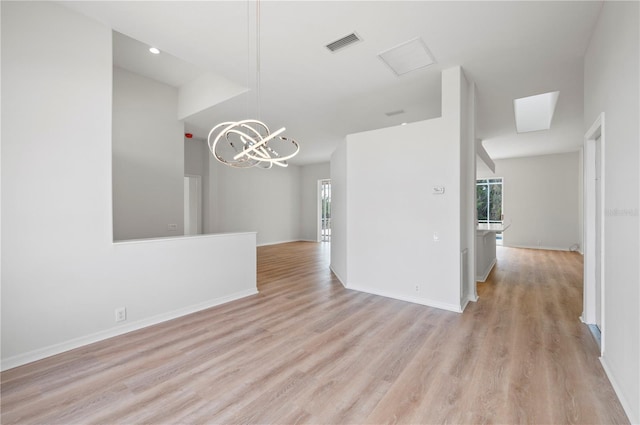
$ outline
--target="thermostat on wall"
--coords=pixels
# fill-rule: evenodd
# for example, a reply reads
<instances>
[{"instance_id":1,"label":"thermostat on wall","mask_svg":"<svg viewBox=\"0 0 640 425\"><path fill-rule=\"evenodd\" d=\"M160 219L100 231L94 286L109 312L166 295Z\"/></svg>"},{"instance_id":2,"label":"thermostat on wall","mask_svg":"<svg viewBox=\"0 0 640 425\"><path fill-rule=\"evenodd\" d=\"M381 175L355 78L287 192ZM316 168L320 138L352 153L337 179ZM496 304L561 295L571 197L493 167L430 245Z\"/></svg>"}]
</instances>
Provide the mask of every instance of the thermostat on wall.
<instances>
[{"instance_id":1,"label":"thermostat on wall","mask_svg":"<svg viewBox=\"0 0 640 425\"><path fill-rule=\"evenodd\" d=\"M445 190L446 189L442 186L434 186L433 189L432 193L435 194L444 194Z\"/></svg>"}]
</instances>

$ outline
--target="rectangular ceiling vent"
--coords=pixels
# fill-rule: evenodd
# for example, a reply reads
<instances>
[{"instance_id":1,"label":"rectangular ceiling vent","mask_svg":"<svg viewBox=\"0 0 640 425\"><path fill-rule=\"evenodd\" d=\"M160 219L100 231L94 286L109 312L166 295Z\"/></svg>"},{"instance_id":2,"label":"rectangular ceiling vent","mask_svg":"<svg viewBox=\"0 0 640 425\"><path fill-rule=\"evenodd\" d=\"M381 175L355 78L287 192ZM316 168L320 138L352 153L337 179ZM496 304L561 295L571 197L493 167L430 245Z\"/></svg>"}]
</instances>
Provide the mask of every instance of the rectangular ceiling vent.
<instances>
[{"instance_id":1,"label":"rectangular ceiling vent","mask_svg":"<svg viewBox=\"0 0 640 425\"><path fill-rule=\"evenodd\" d=\"M415 70L426 67L435 63L435 60L424 42L421 38L415 38L378 54L381 60L398 76L402 75Z\"/></svg>"},{"instance_id":2,"label":"rectangular ceiling vent","mask_svg":"<svg viewBox=\"0 0 640 425\"><path fill-rule=\"evenodd\" d=\"M335 52L356 43L361 41L361 38L354 32L333 42L326 45L326 48L330 50L331 52Z\"/></svg>"},{"instance_id":3,"label":"rectangular ceiling vent","mask_svg":"<svg viewBox=\"0 0 640 425\"><path fill-rule=\"evenodd\" d=\"M401 109L401 110L392 111L390 112L386 112L385 115L390 116L388 117L399 115L405 113L405 111Z\"/></svg>"}]
</instances>

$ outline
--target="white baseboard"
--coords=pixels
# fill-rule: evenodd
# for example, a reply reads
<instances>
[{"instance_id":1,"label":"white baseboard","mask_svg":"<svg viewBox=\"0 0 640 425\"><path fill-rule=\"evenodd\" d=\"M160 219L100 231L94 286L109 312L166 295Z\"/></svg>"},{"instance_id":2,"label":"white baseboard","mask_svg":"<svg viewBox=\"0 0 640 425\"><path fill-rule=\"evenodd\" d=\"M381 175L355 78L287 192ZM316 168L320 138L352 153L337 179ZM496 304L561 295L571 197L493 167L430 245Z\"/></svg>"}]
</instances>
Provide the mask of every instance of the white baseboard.
<instances>
[{"instance_id":1,"label":"white baseboard","mask_svg":"<svg viewBox=\"0 0 640 425\"><path fill-rule=\"evenodd\" d=\"M476 294L470 293L465 296L465 297L461 299L461 309L463 313L470 302L477 302L479 298Z\"/></svg>"},{"instance_id":2,"label":"white baseboard","mask_svg":"<svg viewBox=\"0 0 640 425\"><path fill-rule=\"evenodd\" d=\"M476 282L485 282L492 270L495 265L496 265L497 259L494 258L491 263L487 268L484 274L480 276L476 275Z\"/></svg>"},{"instance_id":3,"label":"white baseboard","mask_svg":"<svg viewBox=\"0 0 640 425\"><path fill-rule=\"evenodd\" d=\"M600 357L600 361L611 384L631 424L640 424L640 417L633 417L633 412L631 406L621 390L621 389L611 372L611 370L608 366L604 357Z\"/></svg>"},{"instance_id":4,"label":"white baseboard","mask_svg":"<svg viewBox=\"0 0 640 425\"><path fill-rule=\"evenodd\" d=\"M331 267L329 267L331 271L338 279L342 285L343 287L347 288L346 283L345 285L345 280L335 271L332 265L329 266Z\"/></svg>"},{"instance_id":5,"label":"white baseboard","mask_svg":"<svg viewBox=\"0 0 640 425\"><path fill-rule=\"evenodd\" d=\"M304 242L321 243L322 241L307 239L296 239L292 240L287 240L283 241L269 242L256 245L259 246L266 246L273 245L290 243L295 242Z\"/></svg>"},{"instance_id":6,"label":"white baseboard","mask_svg":"<svg viewBox=\"0 0 640 425\"><path fill-rule=\"evenodd\" d=\"M2 360L0 370L4 371L13 368L81 347L110 338L134 331L203 310L222 304L249 296L254 295L258 293L257 288L247 290L238 292L211 300L161 314L91 334L35 350L26 353L13 356Z\"/></svg>"},{"instance_id":7,"label":"white baseboard","mask_svg":"<svg viewBox=\"0 0 640 425\"><path fill-rule=\"evenodd\" d=\"M463 313L464 312L469 302L477 302L479 298L477 295L475 296L471 294L470 294L463 300L463 304L461 309Z\"/></svg>"},{"instance_id":8,"label":"white baseboard","mask_svg":"<svg viewBox=\"0 0 640 425\"><path fill-rule=\"evenodd\" d=\"M269 242L258 244L257 245L258 247L265 246L282 244L301 241L298 239L292 239L294 240L289 240L279 241Z\"/></svg>"},{"instance_id":9,"label":"white baseboard","mask_svg":"<svg viewBox=\"0 0 640 425\"><path fill-rule=\"evenodd\" d=\"M461 311L464 312L464 310L465 310L467 306L470 301L469 297L468 299L467 297L463 302L461 307Z\"/></svg>"},{"instance_id":10,"label":"white baseboard","mask_svg":"<svg viewBox=\"0 0 640 425\"><path fill-rule=\"evenodd\" d=\"M352 290L399 300L441 309L458 313L462 313L463 310L460 305L449 304L423 298L408 296L401 294L394 293L357 285L350 284L345 288Z\"/></svg>"},{"instance_id":11,"label":"white baseboard","mask_svg":"<svg viewBox=\"0 0 640 425\"><path fill-rule=\"evenodd\" d=\"M501 246L506 247L512 248L533 249L542 250L563 251L570 251L570 249L563 247L541 246L516 245L510 244L504 244Z\"/></svg>"}]
</instances>

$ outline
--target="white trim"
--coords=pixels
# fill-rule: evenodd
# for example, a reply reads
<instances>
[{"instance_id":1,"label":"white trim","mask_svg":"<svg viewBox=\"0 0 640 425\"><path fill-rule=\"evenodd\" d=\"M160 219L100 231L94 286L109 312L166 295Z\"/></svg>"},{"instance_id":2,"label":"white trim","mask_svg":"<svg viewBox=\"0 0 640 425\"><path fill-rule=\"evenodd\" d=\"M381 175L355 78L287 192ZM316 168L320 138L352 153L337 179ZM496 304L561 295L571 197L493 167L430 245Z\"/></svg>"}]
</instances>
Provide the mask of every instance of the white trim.
<instances>
[{"instance_id":1,"label":"white trim","mask_svg":"<svg viewBox=\"0 0 640 425\"><path fill-rule=\"evenodd\" d=\"M349 284L345 287L348 289L371 294L413 303L446 310L458 313L462 313L463 310L460 305L450 304L423 298L414 297L396 293L389 292L358 285Z\"/></svg>"},{"instance_id":2,"label":"white trim","mask_svg":"<svg viewBox=\"0 0 640 425\"><path fill-rule=\"evenodd\" d=\"M464 303L461 308L462 312L464 312L469 302L477 302L479 298L478 296L472 297L474 296L468 296L464 301Z\"/></svg>"},{"instance_id":3,"label":"white trim","mask_svg":"<svg viewBox=\"0 0 640 425\"><path fill-rule=\"evenodd\" d=\"M68 351L147 327L188 315L193 313L236 300L253 295L258 293L257 289L249 289L221 297L154 316L84 336L7 358L2 360L0 369L3 371Z\"/></svg>"},{"instance_id":4,"label":"white trim","mask_svg":"<svg viewBox=\"0 0 640 425\"><path fill-rule=\"evenodd\" d=\"M279 241L269 242L258 244L257 245L258 247L265 246L281 244L296 242L302 241L299 239L291 239L293 240L289 240ZM313 242L317 242L315 241L310 241Z\"/></svg>"},{"instance_id":5,"label":"white trim","mask_svg":"<svg viewBox=\"0 0 640 425\"><path fill-rule=\"evenodd\" d=\"M572 252L571 250L572 249L564 247L546 246L538 246L520 245L516 245L512 244L504 245L503 243L502 247L514 248L527 249L542 250L563 251L568 252ZM574 252L578 252L576 251L572 251Z\"/></svg>"},{"instance_id":6,"label":"white trim","mask_svg":"<svg viewBox=\"0 0 640 425\"><path fill-rule=\"evenodd\" d=\"M196 179L197 184L197 188L199 196L198 195L197 216L196 222L197 231L196 235L200 235L203 234L203 193L202 176L194 174L184 174L184 178L192 178ZM195 236L193 235L184 235L187 236Z\"/></svg>"},{"instance_id":7,"label":"white trim","mask_svg":"<svg viewBox=\"0 0 640 425\"><path fill-rule=\"evenodd\" d=\"M331 267L329 267L331 271L337 278L339 280L343 287L347 288L346 283L345 285L345 280L335 271L332 265L329 266Z\"/></svg>"},{"instance_id":8,"label":"white trim","mask_svg":"<svg viewBox=\"0 0 640 425\"><path fill-rule=\"evenodd\" d=\"M488 266L484 275L479 276L477 275L475 276L476 282L485 282L487 279L492 270L496 264L498 259L494 258L489 266Z\"/></svg>"},{"instance_id":9,"label":"white trim","mask_svg":"<svg viewBox=\"0 0 640 425\"><path fill-rule=\"evenodd\" d=\"M329 234L329 239L326 241L323 240L322 233L322 226L323 228L322 219L322 187L325 182L328 182L329 186L329 199L331 200L331 178L322 178L317 181L317 195L316 199L317 205L317 218L316 222L317 234L317 242L331 242L331 234ZM329 227L330 230L330 224Z\"/></svg>"},{"instance_id":10,"label":"white trim","mask_svg":"<svg viewBox=\"0 0 640 425\"><path fill-rule=\"evenodd\" d=\"M318 179L316 186L316 222L315 220L316 228L316 241L319 242L322 240L322 234L321 236L322 226L321 222L322 218L322 199L321 188L323 179Z\"/></svg>"},{"instance_id":11,"label":"white trim","mask_svg":"<svg viewBox=\"0 0 640 425\"><path fill-rule=\"evenodd\" d=\"M596 324L596 313L595 244L595 224L596 220L595 207L595 193L596 189L595 176L595 159L596 153L595 142L600 136L600 179L599 184L601 188L600 213L601 219L600 238L601 242L600 251L600 305L601 357L605 352L606 337L605 312L605 227L604 223L605 217L605 202L606 198L605 187L605 153L606 149L605 136L605 114L601 113L594 122L584 136L583 158L583 248L584 253L583 290L583 310L582 317L587 324Z\"/></svg>"},{"instance_id":12,"label":"white trim","mask_svg":"<svg viewBox=\"0 0 640 425\"><path fill-rule=\"evenodd\" d=\"M626 414L631 424L640 424L640 418L637 417L635 418L632 417L633 411L631 405L628 401L624 396L624 393L617 382L614 378L614 375L611 371L604 357L600 357L599 359L602 366Z\"/></svg>"},{"instance_id":13,"label":"white trim","mask_svg":"<svg viewBox=\"0 0 640 425\"><path fill-rule=\"evenodd\" d=\"M247 235L251 234L255 235L258 233L254 231L252 232L239 232L221 233L217 233L194 235L179 235L166 237L150 238L140 239L118 240L113 241L112 244L115 246L130 244L149 243L160 242L173 241L177 241L186 239L199 238L218 238L223 237L243 235Z\"/></svg>"}]
</instances>

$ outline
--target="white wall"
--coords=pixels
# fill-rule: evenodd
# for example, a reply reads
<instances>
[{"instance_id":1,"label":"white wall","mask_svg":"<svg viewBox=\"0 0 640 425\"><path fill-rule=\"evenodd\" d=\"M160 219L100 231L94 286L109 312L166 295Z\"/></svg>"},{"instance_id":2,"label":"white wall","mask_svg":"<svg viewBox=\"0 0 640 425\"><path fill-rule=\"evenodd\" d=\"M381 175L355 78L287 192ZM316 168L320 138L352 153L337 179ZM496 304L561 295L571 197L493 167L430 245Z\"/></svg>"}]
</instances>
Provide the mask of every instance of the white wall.
<instances>
[{"instance_id":1,"label":"white wall","mask_svg":"<svg viewBox=\"0 0 640 425\"><path fill-rule=\"evenodd\" d=\"M184 138L184 171L185 175L194 175L201 176L202 206L201 210L202 224L202 234L216 233L210 228L212 227L210 222L211 218L211 194L209 172L209 158L210 154L206 142L199 139L190 139Z\"/></svg>"},{"instance_id":2,"label":"white wall","mask_svg":"<svg viewBox=\"0 0 640 425\"><path fill-rule=\"evenodd\" d=\"M467 90L462 90L460 113L461 118L460 125L460 234L461 266L461 298L460 303L464 306L469 301L477 301L475 270L476 233L475 224L476 193L475 186L476 136L476 94L475 83L467 81L461 77L461 84L467 84ZM466 251L466 256L462 253Z\"/></svg>"},{"instance_id":3,"label":"white wall","mask_svg":"<svg viewBox=\"0 0 640 425\"><path fill-rule=\"evenodd\" d=\"M341 143L331 155L330 164L330 169L332 197L332 228L330 257L331 269L345 287L348 282L348 272L347 268L348 248L347 244L348 238L348 231L347 224L349 217L349 212L348 208L349 202L347 194L348 187L347 174L347 143Z\"/></svg>"},{"instance_id":4,"label":"white wall","mask_svg":"<svg viewBox=\"0 0 640 425\"><path fill-rule=\"evenodd\" d=\"M640 257L639 224L639 176L638 165L640 132L639 127L639 77L640 73L639 60L639 26L640 4L636 2L605 2L585 55L584 92L585 105L584 114L585 133L601 112L605 113L604 170L605 186L604 190L605 214L604 303L605 351L602 358L603 364L632 423L640 423L640 270L638 261Z\"/></svg>"},{"instance_id":5,"label":"white wall","mask_svg":"<svg viewBox=\"0 0 640 425\"><path fill-rule=\"evenodd\" d=\"M209 153L207 146L202 140L196 139L190 139L184 138L184 174L204 176L204 175L208 174L208 160L207 156Z\"/></svg>"},{"instance_id":6,"label":"white wall","mask_svg":"<svg viewBox=\"0 0 640 425\"><path fill-rule=\"evenodd\" d=\"M444 71L442 77L442 118L349 135L346 142L346 153L338 149L332 158L331 170L334 193L334 236L338 239L340 231L346 231L346 240L334 239L333 252L337 241L340 245L338 254L332 252L332 267L350 288L457 311L461 310L460 256L461 248L461 138L467 136L465 117L467 83L459 66ZM432 195L433 186L445 186L445 195ZM396 158L389 158L390 145L400 156ZM339 204L345 201L345 188L348 202L346 206ZM435 242L433 236L437 233L440 241ZM346 255L346 260L338 259L338 255ZM347 267L349 276L342 276Z\"/></svg>"},{"instance_id":7,"label":"white wall","mask_svg":"<svg viewBox=\"0 0 640 425\"><path fill-rule=\"evenodd\" d=\"M183 119L223 102L242 93L247 91L246 87L237 84L221 76L211 73L204 73L193 80L182 85L179 89L177 107L177 118Z\"/></svg>"},{"instance_id":8,"label":"white wall","mask_svg":"<svg viewBox=\"0 0 640 425\"><path fill-rule=\"evenodd\" d=\"M567 250L580 243L582 230L579 226L579 152L518 158L495 160L496 170L495 175L486 169L478 171L478 178L493 177L503 177L503 211L506 223L512 224L503 234L503 246Z\"/></svg>"},{"instance_id":9,"label":"white wall","mask_svg":"<svg viewBox=\"0 0 640 425\"><path fill-rule=\"evenodd\" d=\"M176 119L177 111L178 89L119 68L114 66L113 73L113 228L114 240L119 240L184 235L183 199L184 153L184 124ZM168 224L177 224L177 230L168 230Z\"/></svg>"},{"instance_id":10,"label":"white wall","mask_svg":"<svg viewBox=\"0 0 640 425\"><path fill-rule=\"evenodd\" d=\"M584 252L584 165L584 149L581 147L578 153L578 218L579 240L579 252L583 254Z\"/></svg>"},{"instance_id":11,"label":"white wall","mask_svg":"<svg viewBox=\"0 0 640 425\"><path fill-rule=\"evenodd\" d=\"M201 154L208 165L208 174L203 178L205 194L204 204L206 208L204 212L205 219L204 228L205 233L217 233L250 231L257 232L257 244L263 245L302 240L317 241L317 180L330 178L329 163L300 166L290 165L285 168L275 166L268 170L256 168L246 169L237 169L223 165L216 161L204 142L204 149ZM189 162L196 163L197 148L190 148L187 153L191 158ZM189 166L192 170L196 171L196 166Z\"/></svg>"},{"instance_id":12,"label":"white wall","mask_svg":"<svg viewBox=\"0 0 640 425\"><path fill-rule=\"evenodd\" d=\"M214 195L212 197L211 221L216 223L215 232L241 232L248 231L257 232L257 245L280 243L299 240L300 228L300 167L293 165L284 168L275 166L270 169L251 168L247 169L234 168L221 164L212 157L210 161L210 171Z\"/></svg>"},{"instance_id":13,"label":"white wall","mask_svg":"<svg viewBox=\"0 0 640 425\"><path fill-rule=\"evenodd\" d=\"M117 243L112 242L111 178L112 78L111 29L52 2L2 2L2 179L2 260L1 305L2 369L8 368L235 298L256 292L255 234L222 235ZM116 307L127 307L128 320L118 327L113 320Z\"/></svg>"},{"instance_id":14,"label":"white wall","mask_svg":"<svg viewBox=\"0 0 640 425\"><path fill-rule=\"evenodd\" d=\"M320 210L318 188L318 180L330 179L330 162L304 165L300 167L301 177L300 199L301 203L300 218L300 239L308 241L318 241Z\"/></svg>"}]
</instances>

